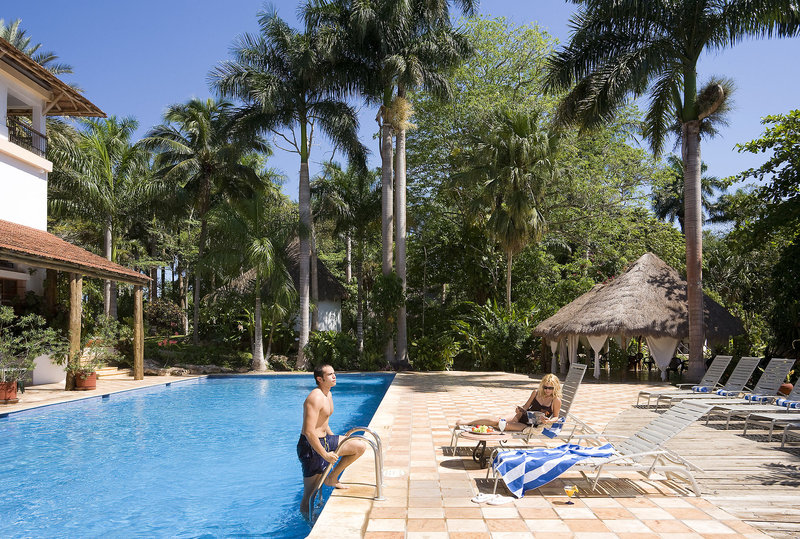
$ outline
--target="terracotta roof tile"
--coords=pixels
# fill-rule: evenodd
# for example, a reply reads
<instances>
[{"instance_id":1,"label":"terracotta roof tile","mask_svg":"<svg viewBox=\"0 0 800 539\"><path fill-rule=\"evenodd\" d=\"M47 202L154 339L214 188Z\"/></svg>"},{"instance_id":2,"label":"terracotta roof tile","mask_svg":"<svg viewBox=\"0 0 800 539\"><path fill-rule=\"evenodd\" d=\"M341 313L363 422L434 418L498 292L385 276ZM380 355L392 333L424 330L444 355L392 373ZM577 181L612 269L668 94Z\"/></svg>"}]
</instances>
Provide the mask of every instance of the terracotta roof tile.
<instances>
[{"instance_id":1,"label":"terracotta roof tile","mask_svg":"<svg viewBox=\"0 0 800 539\"><path fill-rule=\"evenodd\" d=\"M107 260L104 258L72 244L48 232L6 221L0 219L0 259L4 258L4 254L8 256L18 255L27 258L32 258L47 262L52 262L65 265L70 268L74 268L76 273L88 272L89 275L102 277L140 284L146 283L149 279L146 275ZM31 264L36 265L33 260Z\"/></svg>"}]
</instances>

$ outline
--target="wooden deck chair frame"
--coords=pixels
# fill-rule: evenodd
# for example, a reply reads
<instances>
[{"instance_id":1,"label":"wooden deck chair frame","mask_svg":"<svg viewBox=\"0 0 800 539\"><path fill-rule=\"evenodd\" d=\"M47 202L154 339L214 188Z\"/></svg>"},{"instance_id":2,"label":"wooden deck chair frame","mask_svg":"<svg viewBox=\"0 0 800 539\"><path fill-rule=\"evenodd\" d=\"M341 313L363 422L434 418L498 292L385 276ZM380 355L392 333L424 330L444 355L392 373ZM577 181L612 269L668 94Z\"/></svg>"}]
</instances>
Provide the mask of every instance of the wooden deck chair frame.
<instances>
[{"instance_id":1,"label":"wooden deck chair frame","mask_svg":"<svg viewBox=\"0 0 800 539\"><path fill-rule=\"evenodd\" d=\"M593 429L573 415L569 413L572 404L578 389L585 375L587 368L585 364L575 363L570 366L567 375L562 386L562 401L559 413L559 417L564 419L564 427L562 427L562 437L568 429L569 433L567 436L571 436L578 432L587 433L594 433ZM541 429L537 429L531 427L519 432L506 432L516 439L524 440L526 444L536 435L541 434ZM457 424L453 429L451 435L450 447L454 455L460 436L464 432ZM567 421L573 424L569 430Z\"/></svg>"},{"instance_id":2,"label":"wooden deck chair frame","mask_svg":"<svg viewBox=\"0 0 800 539\"><path fill-rule=\"evenodd\" d=\"M787 408L775 405L750 401L743 398L728 402L727 398L724 402L712 402L712 408L706 416L706 424L708 424L712 417L722 416L726 418L725 428L728 429L732 417L745 417L754 412L760 412L765 413L786 411ZM778 389L785 379L795 362L794 359L773 358L768 365L752 392L753 395L767 396L774 402L778 397L777 393ZM789 395L788 400L800 400L800 384L798 384Z\"/></svg>"},{"instance_id":3,"label":"wooden deck chair frame","mask_svg":"<svg viewBox=\"0 0 800 539\"><path fill-rule=\"evenodd\" d=\"M656 398L656 411L659 407L662 400L668 401L670 405L683 400L697 400L702 399L708 401L713 400L737 398L743 392L747 390L746 385L760 361L759 357L742 357L739 361L728 379L722 389L731 394L726 396L715 394L686 392L686 394L671 394L661 395Z\"/></svg>"},{"instance_id":4,"label":"wooden deck chair frame","mask_svg":"<svg viewBox=\"0 0 800 539\"><path fill-rule=\"evenodd\" d=\"M689 485L696 496L701 496L701 491L692 471L702 472L702 469L664 447L667 442L707 413L710 405L700 402L684 401L672 407L630 436L616 436L603 434L575 436L573 439L578 441L585 440L597 445L610 441L618 454L607 458L589 458L575 464L569 471L579 471L591 484L591 490L595 489L604 470L636 471L648 479L655 479L659 475L671 480L682 480ZM492 465L487 471L487 479L491 471L494 475L494 493L501 475L497 473L494 463L494 454L504 449L498 449L492 456ZM615 444L611 439L623 439ZM594 474L594 479L589 478L589 474Z\"/></svg>"},{"instance_id":5,"label":"wooden deck chair frame","mask_svg":"<svg viewBox=\"0 0 800 539\"><path fill-rule=\"evenodd\" d=\"M643 396L647 396L647 405L650 406L650 400L658 395L671 394L685 394L690 391L692 386L703 386L707 387L711 390L721 387L720 381L725 371L732 360L732 356L717 355L714 359L699 383L695 384L679 384L675 387L679 390L672 389L657 391L647 390L643 390L638 393L636 406L638 406Z\"/></svg>"}]
</instances>

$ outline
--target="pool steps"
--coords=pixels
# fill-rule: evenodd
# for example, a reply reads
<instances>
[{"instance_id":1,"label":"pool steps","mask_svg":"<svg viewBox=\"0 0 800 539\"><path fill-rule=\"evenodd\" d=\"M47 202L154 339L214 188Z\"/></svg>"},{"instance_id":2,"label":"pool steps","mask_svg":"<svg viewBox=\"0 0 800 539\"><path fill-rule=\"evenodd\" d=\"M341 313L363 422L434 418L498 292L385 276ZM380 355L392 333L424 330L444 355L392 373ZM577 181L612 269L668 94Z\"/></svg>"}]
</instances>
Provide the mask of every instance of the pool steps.
<instances>
[{"instance_id":1,"label":"pool steps","mask_svg":"<svg viewBox=\"0 0 800 539\"><path fill-rule=\"evenodd\" d=\"M383 456L382 443L378 434L372 430L366 427L356 427L346 432L343 439L338 446L341 447L347 440L356 438L361 439L371 447L372 447L375 457L376 496L372 499L376 501L382 501L386 499L383 495ZM309 516L313 526L317 516L317 501L324 481L334 467L336 463L328 465L318 480L311 495L311 507ZM375 440L365 437L365 434L371 435Z\"/></svg>"},{"instance_id":2,"label":"pool steps","mask_svg":"<svg viewBox=\"0 0 800 539\"><path fill-rule=\"evenodd\" d=\"M104 367L96 371L98 379L126 379L132 377L133 373L132 369L120 369L116 367Z\"/></svg>"}]
</instances>

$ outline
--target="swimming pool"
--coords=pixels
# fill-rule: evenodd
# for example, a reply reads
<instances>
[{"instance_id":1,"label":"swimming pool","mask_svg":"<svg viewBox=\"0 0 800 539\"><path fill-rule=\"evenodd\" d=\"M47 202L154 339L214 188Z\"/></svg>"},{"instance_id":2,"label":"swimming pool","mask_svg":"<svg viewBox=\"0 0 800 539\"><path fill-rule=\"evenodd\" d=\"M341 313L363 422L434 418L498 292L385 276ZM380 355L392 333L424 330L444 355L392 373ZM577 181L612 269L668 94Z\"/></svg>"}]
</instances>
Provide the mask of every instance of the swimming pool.
<instances>
[{"instance_id":1,"label":"swimming pool","mask_svg":"<svg viewBox=\"0 0 800 539\"><path fill-rule=\"evenodd\" d=\"M304 537L311 529L299 512L303 481L295 449L302 422L302 402L315 384L311 376L211 377L184 381L16 413L0 419L0 537L39 537L156 536L199 537L238 536ZM336 409L330 423L334 432L342 433L354 426L367 426L394 376L390 374L339 374L333 391Z\"/></svg>"}]
</instances>

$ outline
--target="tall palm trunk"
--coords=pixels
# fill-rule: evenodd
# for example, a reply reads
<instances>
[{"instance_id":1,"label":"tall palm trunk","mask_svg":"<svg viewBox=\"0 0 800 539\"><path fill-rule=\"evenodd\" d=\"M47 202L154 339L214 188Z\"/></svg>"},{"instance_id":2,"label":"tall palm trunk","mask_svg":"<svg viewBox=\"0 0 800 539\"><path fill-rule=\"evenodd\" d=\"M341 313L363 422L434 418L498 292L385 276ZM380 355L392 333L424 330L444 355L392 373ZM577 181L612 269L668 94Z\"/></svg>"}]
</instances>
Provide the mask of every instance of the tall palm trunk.
<instances>
[{"instance_id":1,"label":"tall palm trunk","mask_svg":"<svg viewBox=\"0 0 800 539\"><path fill-rule=\"evenodd\" d=\"M357 295L357 318L356 322L357 342L359 355L363 354L364 346L364 331L363 314L364 310L363 291L363 271L364 251L363 240L358 240L358 249L356 265Z\"/></svg>"},{"instance_id":2,"label":"tall palm trunk","mask_svg":"<svg viewBox=\"0 0 800 539\"><path fill-rule=\"evenodd\" d=\"M192 329L193 335L193 342L195 345L199 344L199 308L200 300L201 274L199 264L204 254L207 234L207 221L204 217L201 222L201 230L198 249L198 262L195 268L195 281L193 293L193 325Z\"/></svg>"},{"instance_id":3,"label":"tall palm trunk","mask_svg":"<svg viewBox=\"0 0 800 539\"><path fill-rule=\"evenodd\" d=\"M266 365L264 356L262 322L262 312L261 285L260 278L256 279L255 295L254 324L253 357L251 367L253 371L260 372L266 371Z\"/></svg>"},{"instance_id":4,"label":"tall palm trunk","mask_svg":"<svg viewBox=\"0 0 800 539\"><path fill-rule=\"evenodd\" d=\"M511 310L511 289L512 265L513 257L510 251L507 253L508 261L506 275L506 304L508 309Z\"/></svg>"},{"instance_id":5,"label":"tall palm trunk","mask_svg":"<svg viewBox=\"0 0 800 539\"><path fill-rule=\"evenodd\" d=\"M694 120L682 124L682 155L684 164L685 182L684 201L685 207L687 283L687 293L689 336L689 365L688 376L689 380L700 380L705 369L703 354L704 340L704 313L702 283L702 220L700 179L701 175L700 138L699 133L700 121Z\"/></svg>"},{"instance_id":6,"label":"tall palm trunk","mask_svg":"<svg viewBox=\"0 0 800 539\"><path fill-rule=\"evenodd\" d=\"M397 129L396 137L395 174L395 206L396 226L395 230L396 262L397 273L402 285L403 297L405 298L406 287L407 283L406 278L406 131L402 126ZM406 304L404 298L398 308L397 321L396 363L399 368L408 367L407 331ZM399 97L403 97L399 91Z\"/></svg>"},{"instance_id":7,"label":"tall palm trunk","mask_svg":"<svg viewBox=\"0 0 800 539\"><path fill-rule=\"evenodd\" d=\"M381 169L382 209L382 275L389 275L392 271L393 262L392 251L393 211L394 197L393 193L392 132L391 125L387 122L386 118L382 116L380 149L382 162ZM387 364L394 364L394 347L390 335L385 342L384 351L384 357ZM390 323L387 319L384 323L387 327L387 334L391 335Z\"/></svg>"},{"instance_id":8,"label":"tall palm trunk","mask_svg":"<svg viewBox=\"0 0 800 539\"><path fill-rule=\"evenodd\" d=\"M189 330L188 317L187 311L188 305L188 293L186 280L180 262L177 267L178 279L179 305L181 313L181 323L183 335L187 335Z\"/></svg>"},{"instance_id":9,"label":"tall palm trunk","mask_svg":"<svg viewBox=\"0 0 800 539\"><path fill-rule=\"evenodd\" d=\"M265 364L268 369L268 363L271 356L271 347L273 340L275 324L275 315L273 310L270 316L270 329L267 346L265 357Z\"/></svg>"},{"instance_id":10,"label":"tall palm trunk","mask_svg":"<svg viewBox=\"0 0 800 539\"><path fill-rule=\"evenodd\" d=\"M112 226L111 219L108 218L104 226L104 241L103 245L105 258L110 261L112 260ZM104 315L108 317L111 316L112 280L105 280L104 283L103 295Z\"/></svg>"},{"instance_id":11,"label":"tall palm trunk","mask_svg":"<svg viewBox=\"0 0 800 539\"><path fill-rule=\"evenodd\" d=\"M299 267L300 327L298 354L296 364L297 368L304 369L307 365L304 354L304 348L307 344L309 339L309 271L310 253L309 232L311 228L310 192L308 162L304 159L301 163L299 185L299 208L300 228L299 251ZM303 137L305 141L305 132L302 132Z\"/></svg>"},{"instance_id":12,"label":"tall palm trunk","mask_svg":"<svg viewBox=\"0 0 800 539\"><path fill-rule=\"evenodd\" d=\"M349 284L352 280L352 239L350 233L347 233L346 238L346 282Z\"/></svg>"},{"instance_id":13,"label":"tall palm trunk","mask_svg":"<svg viewBox=\"0 0 800 539\"><path fill-rule=\"evenodd\" d=\"M318 279L318 264L315 231L313 227L313 215L312 217L311 244L310 277L311 313L311 324L310 331L318 331L318 306L319 302Z\"/></svg>"}]
</instances>

